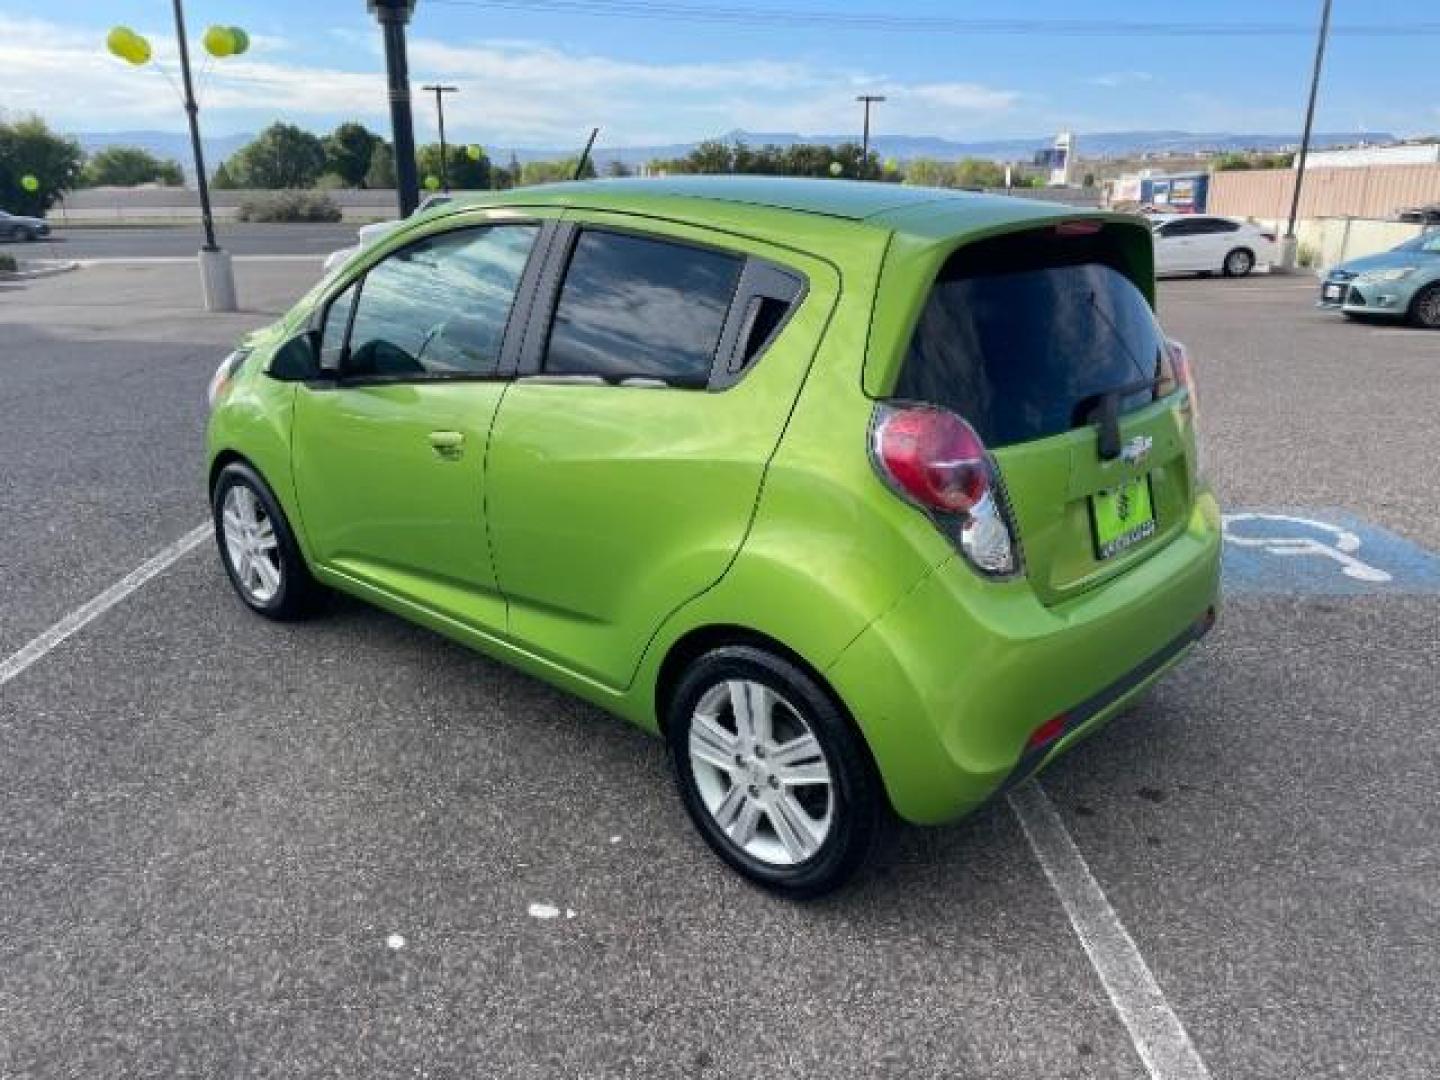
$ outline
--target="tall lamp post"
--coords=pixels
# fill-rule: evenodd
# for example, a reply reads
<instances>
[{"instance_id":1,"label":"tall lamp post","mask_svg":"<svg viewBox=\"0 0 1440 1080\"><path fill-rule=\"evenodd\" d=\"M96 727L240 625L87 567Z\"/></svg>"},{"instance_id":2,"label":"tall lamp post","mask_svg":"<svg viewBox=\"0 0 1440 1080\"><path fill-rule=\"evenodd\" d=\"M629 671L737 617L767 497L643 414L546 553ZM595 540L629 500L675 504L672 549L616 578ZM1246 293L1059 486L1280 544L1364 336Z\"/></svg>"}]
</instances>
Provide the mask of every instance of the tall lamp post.
<instances>
[{"instance_id":1,"label":"tall lamp post","mask_svg":"<svg viewBox=\"0 0 1440 1080\"><path fill-rule=\"evenodd\" d=\"M426 92L434 92L437 112L441 165L441 184L444 191L449 192L447 145L446 141L444 120L443 99L443 94L458 92L458 87L452 85L433 84L422 87Z\"/></svg>"},{"instance_id":2,"label":"tall lamp post","mask_svg":"<svg viewBox=\"0 0 1440 1080\"><path fill-rule=\"evenodd\" d=\"M416 0L367 0L367 10L375 15L383 31L397 181L397 193L400 215L407 218L415 209L420 198L415 152L408 66L406 55L405 27L414 11Z\"/></svg>"},{"instance_id":3,"label":"tall lamp post","mask_svg":"<svg viewBox=\"0 0 1440 1080\"><path fill-rule=\"evenodd\" d=\"M230 257L216 242L213 217L198 121L198 106L194 93L182 0L172 0L182 78L185 111L187 115L205 238L205 242L198 256L201 270L203 294L207 310L228 312L237 310L238 305Z\"/></svg>"},{"instance_id":4,"label":"tall lamp post","mask_svg":"<svg viewBox=\"0 0 1440 1080\"><path fill-rule=\"evenodd\" d=\"M855 100L863 104L864 113L862 143L862 158L860 174L863 179L869 173L869 163L868 159L870 136L870 114L872 104L881 103L887 100L883 95L858 95Z\"/></svg>"},{"instance_id":5,"label":"tall lamp post","mask_svg":"<svg viewBox=\"0 0 1440 1080\"><path fill-rule=\"evenodd\" d=\"M1295 230L1312 133L1313 122L1329 29L1332 4L1332 0L1323 0L1320 26L1302 138L1296 163L1296 176L1287 228L1282 244L1281 265L1287 269L1293 269L1296 264L1298 242L1295 235Z\"/></svg>"}]
</instances>

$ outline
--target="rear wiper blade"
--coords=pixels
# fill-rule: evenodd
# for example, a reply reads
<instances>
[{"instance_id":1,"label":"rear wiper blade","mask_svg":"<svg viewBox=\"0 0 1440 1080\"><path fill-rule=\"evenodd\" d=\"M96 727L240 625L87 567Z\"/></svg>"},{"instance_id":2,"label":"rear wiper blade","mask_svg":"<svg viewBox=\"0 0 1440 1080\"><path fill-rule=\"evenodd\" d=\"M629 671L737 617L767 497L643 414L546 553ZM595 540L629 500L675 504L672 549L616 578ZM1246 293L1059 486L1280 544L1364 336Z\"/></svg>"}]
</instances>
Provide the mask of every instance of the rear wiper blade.
<instances>
[{"instance_id":1,"label":"rear wiper blade","mask_svg":"<svg viewBox=\"0 0 1440 1080\"><path fill-rule=\"evenodd\" d=\"M1164 377L1157 377L1153 379L1140 379L1086 397L1077 404L1075 412L1087 424L1097 424L1099 431L1098 453L1102 460L1113 460L1119 457L1122 451L1119 420L1121 399L1144 390L1154 390Z\"/></svg>"}]
</instances>

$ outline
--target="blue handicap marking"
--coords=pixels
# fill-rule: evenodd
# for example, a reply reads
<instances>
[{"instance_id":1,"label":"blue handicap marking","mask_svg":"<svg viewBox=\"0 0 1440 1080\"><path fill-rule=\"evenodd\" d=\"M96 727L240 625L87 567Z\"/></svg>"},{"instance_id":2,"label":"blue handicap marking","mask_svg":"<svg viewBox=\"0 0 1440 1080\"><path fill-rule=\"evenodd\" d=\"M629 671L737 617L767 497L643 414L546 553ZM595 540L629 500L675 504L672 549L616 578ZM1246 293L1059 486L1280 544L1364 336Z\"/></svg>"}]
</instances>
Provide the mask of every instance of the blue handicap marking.
<instances>
[{"instance_id":1,"label":"blue handicap marking","mask_svg":"<svg viewBox=\"0 0 1440 1080\"><path fill-rule=\"evenodd\" d=\"M1224 514L1224 587L1233 593L1296 593L1339 596L1385 594L1440 593L1440 557L1393 533L1339 510L1242 510Z\"/></svg>"}]
</instances>

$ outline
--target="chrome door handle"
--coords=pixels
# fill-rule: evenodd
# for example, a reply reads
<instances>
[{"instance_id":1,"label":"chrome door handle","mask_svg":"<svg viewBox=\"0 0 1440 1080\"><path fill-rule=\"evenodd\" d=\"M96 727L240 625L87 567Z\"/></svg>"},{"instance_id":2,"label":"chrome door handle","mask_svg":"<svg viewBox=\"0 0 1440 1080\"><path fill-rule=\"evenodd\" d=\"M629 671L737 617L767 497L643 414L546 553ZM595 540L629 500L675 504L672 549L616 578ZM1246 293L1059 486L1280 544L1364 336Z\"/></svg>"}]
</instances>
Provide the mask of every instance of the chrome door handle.
<instances>
[{"instance_id":1,"label":"chrome door handle","mask_svg":"<svg viewBox=\"0 0 1440 1080\"><path fill-rule=\"evenodd\" d=\"M428 435L428 440L433 450L442 457L449 458L457 457L463 452L464 434L456 431L433 431Z\"/></svg>"}]
</instances>

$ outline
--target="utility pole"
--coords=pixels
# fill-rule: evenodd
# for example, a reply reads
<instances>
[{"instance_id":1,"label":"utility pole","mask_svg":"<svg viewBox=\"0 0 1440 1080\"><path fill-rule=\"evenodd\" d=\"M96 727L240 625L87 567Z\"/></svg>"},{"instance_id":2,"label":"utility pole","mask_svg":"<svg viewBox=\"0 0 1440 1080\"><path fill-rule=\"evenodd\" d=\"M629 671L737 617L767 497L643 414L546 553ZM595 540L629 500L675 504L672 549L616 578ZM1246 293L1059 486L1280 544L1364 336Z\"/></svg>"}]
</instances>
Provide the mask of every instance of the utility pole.
<instances>
[{"instance_id":1,"label":"utility pole","mask_svg":"<svg viewBox=\"0 0 1440 1080\"><path fill-rule=\"evenodd\" d=\"M855 100L862 103L864 112L862 144L862 159L860 172L861 178L865 178L869 171L869 163L868 159L870 136L870 113L872 104L885 102L886 98L881 95L866 95L857 95Z\"/></svg>"},{"instance_id":2,"label":"utility pole","mask_svg":"<svg viewBox=\"0 0 1440 1080\"><path fill-rule=\"evenodd\" d=\"M422 87L425 91L434 93L437 110L441 164L441 182L442 188L447 194L450 190L448 176L448 160L444 122L443 99L443 94L458 92L458 86L433 84Z\"/></svg>"},{"instance_id":3,"label":"utility pole","mask_svg":"<svg viewBox=\"0 0 1440 1080\"><path fill-rule=\"evenodd\" d=\"M1322 11L1303 133L1296 164L1296 173L1290 214L1282 248L1281 264L1287 269L1295 267L1297 250L1295 231L1311 137L1315 110L1329 30L1332 0L1322 0Z\"/></svg>"},{"instance_id":4,"label":"utility pole","mask_svg":"<svg viewBox=\"0 0 1440 1080\"><path fill-rule=\"evenodd\" d=\"M238 305L229 255L220 249L216 241L208 183L198 122L198 106L194 94L182 0L172 0L184 94L184 107L187 114L205 238L199 257L202 274L202 285L207 311L236 311Z\"/></svg>"},{"instance_id":5,"label":"utility pole","mask_svg":"<svg viewBox=\"0 0 1440 1080\"><path fill-rule=\"evenodd\" d=\"M367 10L375 15L383 31L397 181L397 196L401 217L408 217L418 205L418 182L405 37L405 27L413 13L416 0L367 0Z\"/></svg>"}]
</instances>

